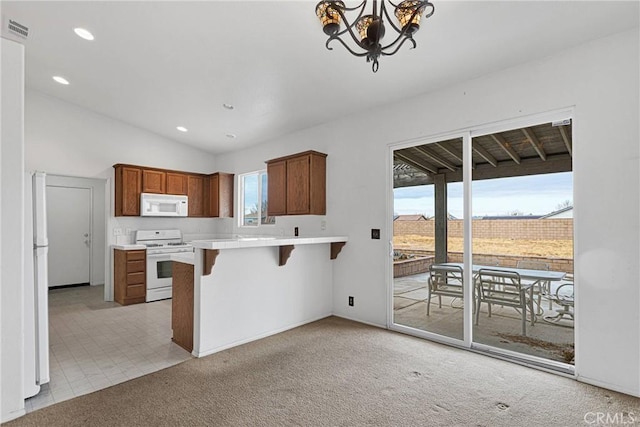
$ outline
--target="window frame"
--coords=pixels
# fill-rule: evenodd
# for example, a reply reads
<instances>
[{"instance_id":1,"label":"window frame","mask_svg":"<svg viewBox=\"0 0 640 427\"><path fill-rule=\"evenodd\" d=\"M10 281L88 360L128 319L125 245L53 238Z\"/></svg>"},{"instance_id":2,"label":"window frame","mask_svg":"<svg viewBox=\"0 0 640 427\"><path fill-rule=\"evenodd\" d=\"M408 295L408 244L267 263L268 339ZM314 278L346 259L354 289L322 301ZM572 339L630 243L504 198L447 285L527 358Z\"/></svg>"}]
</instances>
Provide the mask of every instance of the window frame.
<instances>
[{"instance_id":1,"label":"window frame","mask_svg":"<svg viewBox=\"0 0 640 427\"><path fill-rule=\"evenodd\" d=\"M275 217L265 215L266 221L273 221L264 223L262 221L262 205L261 201L264 190L263 191L262 177L267 175L267 170L265 169L249 172L238 175L238 210L237 208L238 216L238 228L248 228L255 229L261 227L271 227L275 226ZM245 178L250 177L251 176L257 176L257 188L258 192L257 197L258 219L256 224L245 224Z\"/></svg>"}]
</instances>

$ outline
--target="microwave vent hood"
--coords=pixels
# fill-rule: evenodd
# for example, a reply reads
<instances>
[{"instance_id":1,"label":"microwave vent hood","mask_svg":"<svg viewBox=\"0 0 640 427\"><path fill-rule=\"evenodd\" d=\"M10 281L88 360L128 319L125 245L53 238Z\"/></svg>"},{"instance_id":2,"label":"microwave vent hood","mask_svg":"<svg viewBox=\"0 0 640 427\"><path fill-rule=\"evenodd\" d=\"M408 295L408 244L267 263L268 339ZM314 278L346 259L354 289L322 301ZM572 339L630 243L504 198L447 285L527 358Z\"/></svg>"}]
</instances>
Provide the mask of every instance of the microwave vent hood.
<instances>
[{"instance_id":1,"label":"microwave vent hood","mask_svg":"<svg viewBox=\"0 0 640 427\"><path fill-rule=\"evenodd\" d=\"M156 194L154 193L141 193L140 214L142 216L167 217L184 217L188 216L188 197L183 195Z\"/></svg>"}]
</instances>

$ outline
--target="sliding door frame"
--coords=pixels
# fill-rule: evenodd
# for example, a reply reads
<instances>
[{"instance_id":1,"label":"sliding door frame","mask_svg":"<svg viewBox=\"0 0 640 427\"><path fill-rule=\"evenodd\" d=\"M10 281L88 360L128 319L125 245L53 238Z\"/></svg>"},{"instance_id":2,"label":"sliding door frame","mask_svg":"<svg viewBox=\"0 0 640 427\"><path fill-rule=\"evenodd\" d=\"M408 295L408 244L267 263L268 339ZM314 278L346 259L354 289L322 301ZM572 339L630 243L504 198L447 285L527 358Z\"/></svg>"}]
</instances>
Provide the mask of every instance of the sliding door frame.
<instances>
[{"instance_id":1,"label":"sliding door frame","mask_svg":"<svg viewBox=\"0 0 640 427\"><path fill-rule=\"evenodd\" d=\"M473 304L463 304L463 336L462 340L394 323L393 300L393 218L394 214L393 189L393 155L396 150L462 137L463 157L463 261L464 299L471 302L473 293L472 252L472 180L473 176L472 159L472 142L473 138L499 132L568 119L574 120L574 106L556 110L489 123L476 125L455 131L388 144L387 178L387 223L390 231L389 250L389 265L387 279L388 283L387 324L388 329L475 352L561 375L577 378L578 374L575 366L539 357L502 349L473 341ZM578 348L577 342L579 323L576 315L574 325L574 347ZM577 233L574 223L574 245ZM576 365L578 361L578 355L576 350ZM576 201L574 192L574 206Z\"/></svg>"}]
</instances>

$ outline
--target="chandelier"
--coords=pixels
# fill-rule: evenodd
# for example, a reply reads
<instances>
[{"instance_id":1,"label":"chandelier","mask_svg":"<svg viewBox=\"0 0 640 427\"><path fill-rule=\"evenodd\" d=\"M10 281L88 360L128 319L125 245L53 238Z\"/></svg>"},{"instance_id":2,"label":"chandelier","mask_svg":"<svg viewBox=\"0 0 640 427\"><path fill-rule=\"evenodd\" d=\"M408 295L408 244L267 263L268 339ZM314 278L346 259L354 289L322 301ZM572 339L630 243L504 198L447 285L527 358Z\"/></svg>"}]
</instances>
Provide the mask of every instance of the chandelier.
<instances>
[{"instance_id":1,"label":"chandelier","mask_svg":"<svg viewBox=\"0 0 640 427\"><path fill-rule=\"evenodd\" d=\"M393 56L408 40L415 49L416 43L413 37L420 27L420 21L426 9L430 9L424 18L428 18L433 15L435 9L433 4L427 0L405 0L396 5L389 0L381 0L378 8L378 1L372 0L372 14L364 15L368 0L363 0L361 4L352 8L347 8L342 0L326 0L317 4L316 13L322 24L324 33L328 35L326 46L328 50L334 50L329 44L336 39L352 54L359 57L366 57L367 62L372 62L372 72L377 72L379 66L378 61L379 56ZM391 43L383 45L382 41L385 35L385 26L387 22L398 35ZM386 5L387 1L394 9L398 24L396 25L389 15ZM357 11L357 17L350 24L345 13ZM348 33L356 47L352 48L342 37L343 35L349 41ZM345 28L341 29L341 22L344 22Z\"/></svg>"}]
</instances>

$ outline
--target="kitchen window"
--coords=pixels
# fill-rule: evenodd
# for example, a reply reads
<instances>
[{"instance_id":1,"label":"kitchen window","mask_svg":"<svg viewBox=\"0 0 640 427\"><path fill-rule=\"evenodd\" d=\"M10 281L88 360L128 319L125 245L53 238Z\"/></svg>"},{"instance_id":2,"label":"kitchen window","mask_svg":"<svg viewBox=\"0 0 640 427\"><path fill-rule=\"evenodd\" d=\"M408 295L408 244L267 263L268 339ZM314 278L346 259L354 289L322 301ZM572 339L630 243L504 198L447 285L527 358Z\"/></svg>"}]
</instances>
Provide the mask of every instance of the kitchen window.
<instances>
[{"instance_id":1,"label":"kitchen window","mask_svg":"<svg viewBox=\"0 0 640 427\"><path fill-rule=\"evenodd\" d=\"M251 227L263 225L271 225L275 224L275 217L267 216L267 174L265 170L239 175L239 227Z\"/></svg>"}]
</instances>

